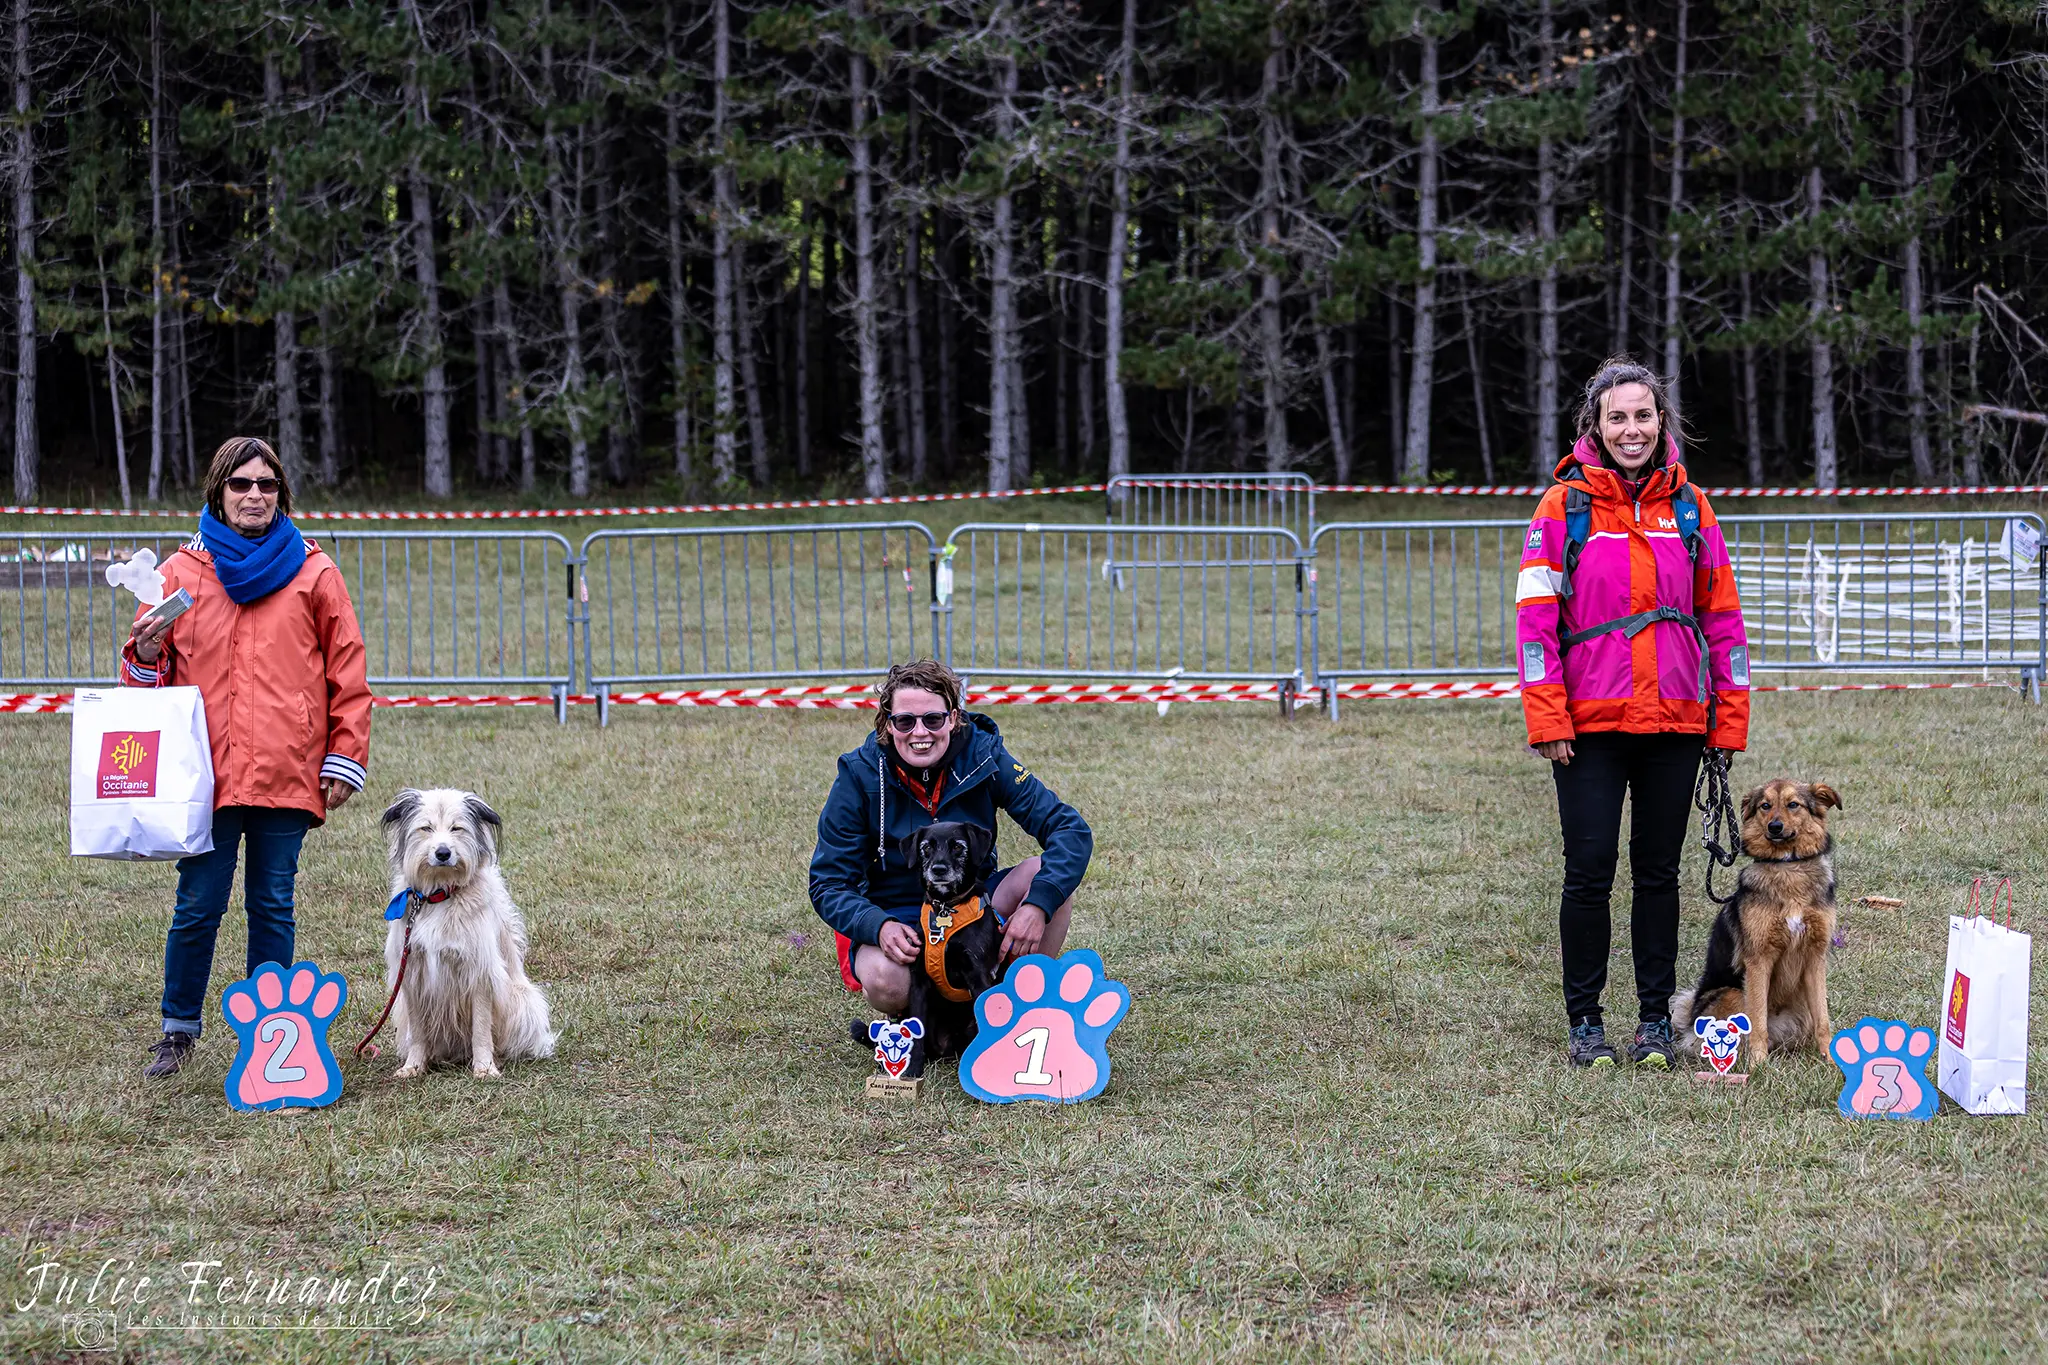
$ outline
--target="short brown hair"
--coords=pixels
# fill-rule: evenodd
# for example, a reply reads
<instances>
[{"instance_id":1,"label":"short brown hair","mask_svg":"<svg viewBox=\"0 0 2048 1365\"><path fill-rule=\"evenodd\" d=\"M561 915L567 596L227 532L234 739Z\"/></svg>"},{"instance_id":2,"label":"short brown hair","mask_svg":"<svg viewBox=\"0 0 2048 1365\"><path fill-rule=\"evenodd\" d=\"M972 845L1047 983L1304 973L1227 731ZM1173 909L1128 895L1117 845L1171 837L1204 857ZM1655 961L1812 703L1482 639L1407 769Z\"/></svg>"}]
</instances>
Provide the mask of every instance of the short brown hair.
<instances>
[{"instance_id":1,"label":"short brown hair","mask_svg":"<svg viewBox=\"0 0 2048 1365\"><path fill-rule=\"evenodd\" d=\"M877 715L874 727L879 734L887 725L895 694L902 688L925 690L941 697L950 712L957 712L962 708L963 686L958 675L948 667L931 658L892 666L879 689Z\"/></svg>"},{"instance_id":2,"label":"short brown hair","mask_svg":"<svg viewBox=\"0 0 2048 1365\"><path fill-rule=\"evenodd\" d=\"M262 459L269 465L279 482L277 514L289 517L292 510L292 495L288 476L282 462L268 443L257 437L237 436L225 441L213 455L206 477L206 506L216 519L225 521L224 489L227 478L238 468L252 459Z\"/></svg>"},{"instance_id":3,"label":"short brown hair","mask_svg":"<svg viewBox=\"0 0 2048 1365\"><path fill-rule=\"evenodd\" d=\"M1576 413L1576 431L1579 436L1593 435L1599 426L1601 401L1607 392L1623 384L1642 384L1650 390L1659 416L1660 434L1668 439L1667 448L1656 453L1655 464L1661 466L1665 461L1670 447L1676 445L1684 435L1681 424L1672 417L1667 380L1629 355L1616 355L1606 359L1585 386L1582 403Z\"/></svg>"}]
</instances>

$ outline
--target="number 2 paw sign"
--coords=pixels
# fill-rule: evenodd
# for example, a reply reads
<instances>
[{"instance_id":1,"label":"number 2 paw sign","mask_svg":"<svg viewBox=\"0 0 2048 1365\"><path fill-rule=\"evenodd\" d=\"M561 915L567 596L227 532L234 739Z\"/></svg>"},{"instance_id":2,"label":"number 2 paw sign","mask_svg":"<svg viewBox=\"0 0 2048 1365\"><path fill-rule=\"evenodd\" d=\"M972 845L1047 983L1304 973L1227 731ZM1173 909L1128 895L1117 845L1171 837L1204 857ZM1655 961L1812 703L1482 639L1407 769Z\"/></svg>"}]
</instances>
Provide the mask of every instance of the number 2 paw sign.
<instances>
[{"instance_id":1,"label":"number 2 paw sign","mask_svg":"<svg viewBox=\"0 0 2048 1365\"><path fill-rule=\"evenodd\" d=\"M1110 1064L1105 1041L1129 1009L1131 995L1122 983L1106 979L1099 955L1089 950L1074 950L1057 959L1034 953L1015 960L1002 982L984 992L974 1003L979 1031L958 1065L962 1086L971 1096L992 1104L1025 1100L1072 1104L1099 1095L1109 1082Z\"/></svg>"},{"instance_id":2,"label":"number 2 paw sign","mask_svg":"<svg viewBox=\"0 0 2048 1365\"><path fill-rule=\"evenodd\" d=\"M319 1107L332 1103L342 1093L342 1074L327 1039L328 1027L346 1002L347 988L342 975L325 973L314 963L300 962L287 969L271 962L261 965L252 976L227 988L222 997L222 1012L238 1039L238 1049L225 1081L226 1098L238 1110L267 1110L288 1107Z\"/></svg>"},{"instance_id":3,"label":"number 2 paw sign","mask_svg":"<svg viewBox=\"0 0 2048 1365\"><path fill-rule=\"evenodd\" d=\"M1924 1074L1935 1042L1931 1029L1867 1017L1835 1034L1830 1044L1829 1054L1846 1076L1837 1107L1843 1115L1854 1118L1929 1120L1936 1111L1940 1095Z\"/></svg>"}]
</instances>

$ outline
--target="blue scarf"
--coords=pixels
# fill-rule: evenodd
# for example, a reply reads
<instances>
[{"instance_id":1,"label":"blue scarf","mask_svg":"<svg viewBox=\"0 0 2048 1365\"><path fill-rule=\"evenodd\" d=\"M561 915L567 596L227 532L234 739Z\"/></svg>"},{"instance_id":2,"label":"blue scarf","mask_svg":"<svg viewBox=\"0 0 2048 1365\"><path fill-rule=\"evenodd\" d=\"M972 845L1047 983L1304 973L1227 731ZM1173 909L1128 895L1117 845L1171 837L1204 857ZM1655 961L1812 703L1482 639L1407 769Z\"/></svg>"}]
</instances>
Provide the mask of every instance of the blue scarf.
<instances>
[{"instance_id":1,"label":"blue scarf","mask_svg":"<svg viewBox=\"0 0 2048 1365\"><path fill-rule=\"evenodd\" d=\"M264 536L251 540L213 516L210 509L202 509L199 525L200 539L212 558L215 572L228 596L238 605L246 605L266 596L292 581L308 556L304 539L286 515L276 515Z\"/></svg>"}]
</instances>

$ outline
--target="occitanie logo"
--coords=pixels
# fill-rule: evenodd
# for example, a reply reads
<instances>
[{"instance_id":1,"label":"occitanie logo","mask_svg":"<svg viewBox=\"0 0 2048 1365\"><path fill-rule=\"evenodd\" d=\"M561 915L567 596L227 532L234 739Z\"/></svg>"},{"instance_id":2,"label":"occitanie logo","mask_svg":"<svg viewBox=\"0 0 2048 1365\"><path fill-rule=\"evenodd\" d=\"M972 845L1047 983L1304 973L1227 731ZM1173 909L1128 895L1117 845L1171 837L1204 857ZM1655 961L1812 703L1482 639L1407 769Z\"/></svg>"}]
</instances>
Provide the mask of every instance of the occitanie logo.
<instances>
[{"instance_id":1,"label":"occitanie logo","mask_svg":"<svg viewBox=\"0 0 2048 1365\"><path fill-rule=\"evenodd\" d=\"M126 776L147 759L149 754L136 735L128 734L110 751L109 760Z\"/></svg>"}]
</instances>

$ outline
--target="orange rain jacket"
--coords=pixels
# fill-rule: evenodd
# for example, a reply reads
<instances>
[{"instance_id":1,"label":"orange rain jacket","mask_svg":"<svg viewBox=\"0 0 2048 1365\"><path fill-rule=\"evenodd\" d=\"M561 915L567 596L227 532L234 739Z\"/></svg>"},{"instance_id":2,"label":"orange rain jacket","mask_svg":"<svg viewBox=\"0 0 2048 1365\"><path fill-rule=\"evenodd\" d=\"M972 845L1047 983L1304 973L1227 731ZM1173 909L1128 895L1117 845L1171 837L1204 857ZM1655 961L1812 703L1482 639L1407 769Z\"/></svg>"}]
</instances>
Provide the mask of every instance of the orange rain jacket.
<instances>
[{"instance_id":1,"label":"orange rain jacket","mask_svg":"<svg viewBox=\"0 0 2048 1365\"><path fill-rule=\"evenodd\" d=\"M1701 539L1694 564L1680 535L1671 494L1686 481L1673 444L1662 467L1647 475L1636 498L1618 474L1604 465L1589 437L1583 439L1556 468L1557 483L1543 496L1527 535L1517 587L1517 661L1529 744L1568 739L1585 732L1705 733L1708 709L1701 695L1701 635L1685 624L1666 620L1652 623L1631 638L1617 629L1561 648L1562 636L1663 606L1696 618L1703 630L1715 707L1709 746L1737 751L1746 747L1750 679L1749 648L1726 542L1708 501L1695 486ZM1567 492L1577 486L1592 495L1590 534L1572 574L1570 599L1563 598Z\"/></svg>"},{"instance_id":2,"label":"orange rain jacket","mask_svg":"<svg viewBox=\"0 0 2048 1365\"><path fill-rule=\"evenodd\" d=\"M154 666L142 664L124 645L121 682L130 686L197 685L205 705L215 775L215 805L305 809L319 825L327 812L319 790L322 778L338 778L360 790L366 783L371 700L366 678L366 654L357 618L339 568L308 538L306 561L287 585L244 606L234 603L218 580L210 556L196 537L162 563L166 595L182 587L191 593L195 604L173 622Z\"/></svg>"}]
</instances>

